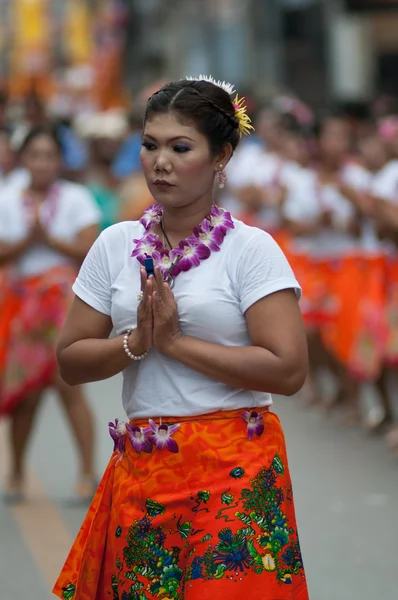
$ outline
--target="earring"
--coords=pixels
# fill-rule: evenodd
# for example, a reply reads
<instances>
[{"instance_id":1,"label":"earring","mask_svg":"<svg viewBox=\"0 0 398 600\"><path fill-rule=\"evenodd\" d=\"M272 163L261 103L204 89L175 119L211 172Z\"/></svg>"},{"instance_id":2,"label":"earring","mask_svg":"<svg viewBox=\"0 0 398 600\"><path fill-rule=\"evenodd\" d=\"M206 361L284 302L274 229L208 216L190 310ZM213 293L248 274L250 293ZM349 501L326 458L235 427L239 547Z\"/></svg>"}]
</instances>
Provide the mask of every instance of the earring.
<instances>
[{"instance_id":1,"label":"earring","mask_svg":"<svg viewBox=\"0 0 398 600\"><path fill-rule=\"evenodd\" d=\"M225 183L227 182L227 176L225 172L222 164L219 165L219 170L216 175L216 178L218 185L219 188L222 189L225 187Z\"/></svg>"}]
</instances>

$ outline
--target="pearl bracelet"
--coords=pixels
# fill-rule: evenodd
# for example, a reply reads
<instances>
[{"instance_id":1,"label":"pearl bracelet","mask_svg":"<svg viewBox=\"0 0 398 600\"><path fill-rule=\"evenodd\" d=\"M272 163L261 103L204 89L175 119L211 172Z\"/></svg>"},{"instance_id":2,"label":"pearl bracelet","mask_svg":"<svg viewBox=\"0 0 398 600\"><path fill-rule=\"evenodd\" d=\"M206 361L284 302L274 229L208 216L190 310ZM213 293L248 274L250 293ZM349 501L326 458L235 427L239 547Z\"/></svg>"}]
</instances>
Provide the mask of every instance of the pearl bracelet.
<instances>
[{"instance_id":1,"label":"pearl bracelet","mask_svg":"<svg viewBox=\"0 0 398 600\"><path fill-rule=\"evenodd\" d=\"M146 350L143 354L137 356L131 353L129 348L128 339L130 335L136 328L137 327L133 327L133 328L128 329L123 338L123 344L124 350L126 354L131 360L136 361L140 361L146 357L148 353Z\"/></svg>"}]
</instances>

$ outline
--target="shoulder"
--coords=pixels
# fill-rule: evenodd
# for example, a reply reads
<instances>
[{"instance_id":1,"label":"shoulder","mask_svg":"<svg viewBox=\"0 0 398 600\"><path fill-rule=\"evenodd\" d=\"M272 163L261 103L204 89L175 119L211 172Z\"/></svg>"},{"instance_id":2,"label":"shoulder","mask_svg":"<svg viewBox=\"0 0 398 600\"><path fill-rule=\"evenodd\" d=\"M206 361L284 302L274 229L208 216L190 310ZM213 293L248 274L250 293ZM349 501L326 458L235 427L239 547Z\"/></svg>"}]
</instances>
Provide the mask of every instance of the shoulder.
<instances>
[{"instance_id":1,"label":"shoulder","mask_svg":"<svg viewBox=\"0 0 398 600\"><path fill-rule=\"evenodd\" d=\"M380 174L386 178L397 179L398 177L398 160L392 160L381 170Z\"/></svg>"},{"instance_id":2,"label":"shoulder","mask_svg":"<svg viewBox=\"0 0 398 600\"><path fill-rule=\"evenodd\" d=\"M370 180L370 174L368 170L362 165L354 162L350 162L344 167L342 175L344 180L355 187L360 187L367 184Z\"/></svg>"},{"instance_id":3,"label":"shoulder","mask_svg":"<svg viewBox=\"0 0 398 600\"><path fill-rule=\"evenodd\" d=\"M234 226L235 226L230 235L229 250L234 253L238 260L255 249L266 257L276 250L280 250L278 245L272 236L265 231L256 227L248 225L237 219L233 218Z\"/></svg>"},{"instance_id":4,"label":"shoulder","mask_svg":"<svg viewBox=\"0 0 398 600\"><path fill-rule=\"evenodd\" d=\"M105 229L99 236L91 248L80 273L81 278L86 276L87 272L105 272L109 273L109 278L111 282L115 280L120 272L124 267L129 262L134 244L133 240L142 236L143 228L139 222L129 222L128 221L115 224Z\"/></svg>"},{"instance_id":5,"label":"shoulder","mask_svg":"<svg viewBox=\"0 0 398 600\"><path fill-rule=\"evenodd\" d=\"M0 187L0 209L3 215L5 213L9 214L14 213L18 210L20 203L22 195L22 188L6 183Z\"/></svg>"},{"instance_id":6,"label":"shoulder","mask_svg":"<svg viewBox=\"0 0 398 600\"><path fill-rule=\"evenodd\" d=\"M139 221L123 221L125 222L120 222L105 229L99 236L98 241L106 251L107 255L111 257L130 255L134 244L133 240L141 238L144 232L144 228Z\"/></svg>"},{"instance_id":7,"label":"shoulder","mask_svg":"<svg viewBox=\"0 0 398 600\"><path fill-rule=\"evenodd\" d=\"M84 185L64 180L60 180L58 183L62 198L67 198L68 202L78 202L95 203L93 196L89 189Z\"/></svg>"}]
</instances>

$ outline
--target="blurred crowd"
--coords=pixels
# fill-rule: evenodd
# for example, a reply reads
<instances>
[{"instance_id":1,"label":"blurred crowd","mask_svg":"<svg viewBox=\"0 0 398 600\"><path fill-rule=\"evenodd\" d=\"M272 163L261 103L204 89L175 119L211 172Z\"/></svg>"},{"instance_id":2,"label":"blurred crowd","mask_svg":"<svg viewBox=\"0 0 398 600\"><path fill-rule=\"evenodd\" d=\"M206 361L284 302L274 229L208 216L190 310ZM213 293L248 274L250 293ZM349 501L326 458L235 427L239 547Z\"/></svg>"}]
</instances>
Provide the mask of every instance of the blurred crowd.
<instances>
[{"instance_id":1,"label":"blurred crowd","mask_svg":"<svg viewBox=\"0 0 398 600\"><path fill-rule=\"evenodd\" d=\"M366 110L325 110L317 114L293 95L279 96L264 103L248 95L247 102L256 132L244 140L228 166L226 187L217 191L219 204L231 210L234 216L273 235L286 254L303 289L301 307L307 331L311 371L301 395L304 405L318 405L326 414L333 413L344 424L361 424L370 431L383 433L394 452L398 455L398 434L391 395L391 378L398 364L398 109L393 98L381 98ZM70 297L69 282L99 232L117 221L138 219L152 202L140 166L141 133L143 108L153 89L143 91L130 112L115 108L100 112L86 107L55 117L51 107L33 93L17 103L0 94L0 313L0 364L3 378L0 414L12 417L11 440L14 464L8 490L11 498L20 494L26 446L43 389L53 382L63 402L80 452L81 474L77 496L90 497L95 487L93 460L93 421L82 390L71 389L56 378L54 360L55 335L65 318ZM378 403L364 407L363 394L371 385Z\"/></svg>"},{"instance_id":2,"label":"blurred crowd","mask_svg":"<svg viewBox=\"0 0 398 600\"><path fill-rule=\"evenodd\" d=\"M124 108L116 108L97 113L90 106L80 107L81 111L66 111L62 117L53 117L52 101L46 104L35 93L27 95L21 102L9 101L5 94L0 94L0 183L3 197L8 186L26 186L29 176L21 155L21 147L29 131L42 127L52 127L60 142L62 151L62 170L60 175L65 178L86 185L97 203L102 215L101 224L102 229L117 221L138 218L150 201L140 170L139 154L141 146L142 109L137 108L129 112ZM69 115L78 112L78 117Z\"/></svg>"},{"instance_id":3,"label":"blurred crowd","mask_svg":"<svg viewBox=\"0 0 398 600\"><path fill-rule=\"evenodd\" d=\"M389 445L398 454L398 430L394 424L394 406L391 381L398 362L398 120L394 98L380 98L370 107L347 107L315 113L294 96L282 96L258 108L254 117L256 133L242 144L229 166L227 191L221 201L243 220L267 231L275 237L285 252L303 289L301 307L307 331L310 361L310 372L302 395L305 403L318 405L326 413L333 412L342 424L361 424L371 432L386 432ZM371 386L378 403L363 402Z\"/></svg>"}]
</instances>

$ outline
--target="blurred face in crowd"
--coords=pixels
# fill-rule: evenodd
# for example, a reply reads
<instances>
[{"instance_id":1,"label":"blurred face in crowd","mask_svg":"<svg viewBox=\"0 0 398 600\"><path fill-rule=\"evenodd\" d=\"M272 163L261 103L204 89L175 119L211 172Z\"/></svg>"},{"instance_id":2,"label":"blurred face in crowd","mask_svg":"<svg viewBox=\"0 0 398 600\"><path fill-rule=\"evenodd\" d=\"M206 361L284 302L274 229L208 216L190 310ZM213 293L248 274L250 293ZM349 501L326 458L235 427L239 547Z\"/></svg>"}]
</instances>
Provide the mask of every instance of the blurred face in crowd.
<instances>
[{"instance_id":1,"label":"blurred face in crowd","mask_svg":"<svg viewBox=\"0 0 398 600\"><path fill-rule=\"evenodd\" d=\"M398 157L398 133L397 133L389 139L385 141L385 145L386 151L391 159L397 159Z\"/></svg>"},{"instance_id":2,"label":"blurred face in crowd","mask_svg":"<svg viewBox=\"0 0 398 600\"><path fill-rule=\"evenodd\" d=\"M386 163L388 159L388 156L386 148L382 140L375 134L368 136L359 141L358 147L360 155L366 168L373 172L379 171Z\"/></svg>"},{"instance_id":3,"label":"blurred face in crowd","mask_svg":"<svg viewBox=\"0 0 398 600\"><path fill-rule=\"evenodd\" d=\"M120 140L106 137L96 139L92 143L92 151L95 161L103 165L107 166L111 166L120 148L121 142Z\"/></svg>"},{"instance_id":4,"label":"blurred face in crowd","mask_svg":"<svg viewBox=\"0 0 398 600\"><path fill-rule=\"evenodd\" d=\"M0 174L4 175L8 173L13 169L15 160L14 152L12 151L9 138L7 134L0 134Z\"/></svg>"},{"instance_id":5,"label":"blurred face in crowd","mask_svg":"<svg viewBox=\"0 0 398 600\"><path fill-rule=\"evenodd\" d=\"M308 141L298 134L292 133L285 133L283 140L283 152L286 160L297 163L302 166L307 166L311 160L309 145Z\"/></svg>"},{"instance_id":6,"label":"blurred face in crowd","mask_svg":"<svg viewBox=\"0 0 398 600\"><path fill-rule=\"evenodd\" d=\"M39 125L45 121L45 113L44 108L38 98L32 97L28 97L25 103L25 117L28 122L34 125Z\"/></svg>"},{"instance_id":7,"label":"blurred face in crowd","mask_svg":"<svg viewBox=\"0 0 398 600\"><path fill-rule=\"evenodd\" d=\"M349 152L350 146L350 141L349 126L343 119L335 118L327 119L323 124L319 139L319 149L321 156L323 159L337 164L343 160Z\"/></svg>"},{"instance_id":8,"label":"blurred face in crowd","mask_svg":"<svg viewBox=\"0 0 398 600\"><path fill-rule=\"evenodd\" d=\"M39 188L46 188L55 182L59 175L61 167L61 153L57 143L53 140L51 136L43 134L34 138L28 145L23 154L23 163L31 175L32 186Z\"/></svg>"},{"instance_id":9,"label":"blurred face in crowd","mask_svg":"<svg viewBox=\"0 0 398 600\"><path fill-rule=\"evenodd\" d=\"M220 160L225 165L227 161L226 155L216 157L212 156L207 138L202 133L198 131L194 124L178 118L178 114L170 112L153 115L145 124L142 141L141 162L149 190L156 201L169 208L182 207L187 206L202 198L212 195L214 175Z\"/></svg>"},{"instance_id":10,"label":"blurred face in crowd","mask_svg":"<svg viewBox=\"0 0 398 600\"><path fill-rule=\"evenodd\" d=\"M270 150L279 150L281 145L281 137L283 133L279 118L274 112L268 109L266 109L260 113L256 125L256 133L265 143Z\"/></svg>"}]
</instances>

